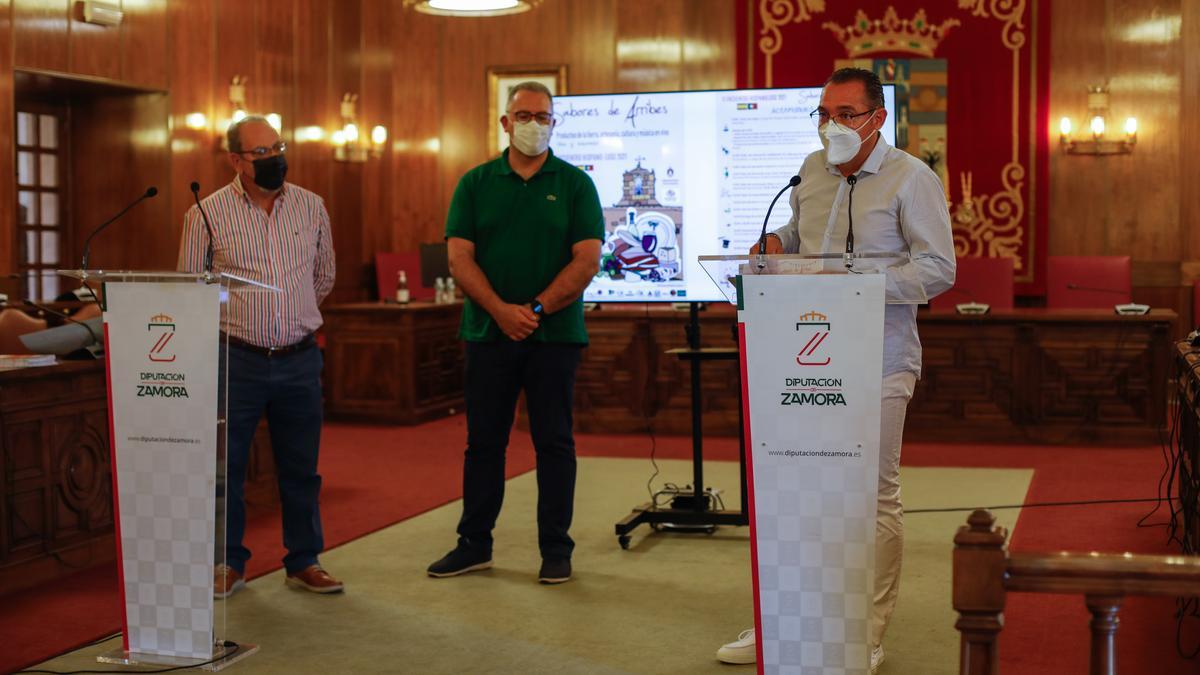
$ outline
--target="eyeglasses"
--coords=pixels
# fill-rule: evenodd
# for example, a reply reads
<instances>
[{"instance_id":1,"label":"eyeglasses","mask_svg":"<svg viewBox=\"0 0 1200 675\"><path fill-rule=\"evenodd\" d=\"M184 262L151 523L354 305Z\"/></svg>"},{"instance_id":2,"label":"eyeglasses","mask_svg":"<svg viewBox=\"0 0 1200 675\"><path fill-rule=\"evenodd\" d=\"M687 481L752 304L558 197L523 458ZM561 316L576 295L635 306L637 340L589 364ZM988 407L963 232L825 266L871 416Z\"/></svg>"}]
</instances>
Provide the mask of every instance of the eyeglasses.
<instances>
[{"instance_id":1,"label":"eyeglasses","mask_svg":"<svg viewBox=\"0 0 1200 675\"><path fill-rule=\"evenodd\" d=\"M248 150L238 151L237 154L248 154L257 159L275 155L279 155L284 154L287 150L287 143L282 140L269 147L259 146Z\"/></svg>"},{"instance_id":2,"label":"eyeglasses","mask_svg":"<svg viewBox=\"0 0 1200 675\"><path fill-rule=\"evenodd\" d=\"M526 123L532 120L536 120L538 124L544 126L548 125L553 121L553 117L552 113L544 112L535 113L523 110L508 113L512 119L519 123Z\"/></svg>"},{"instance_id":3,"label":"eyeglasses","mask_svg":"<svg viewBox=\"0 0 1200 675\"><path fill-rule=\"evenodd\" d=\"M810 113L809 116L815 126L821 127L832 118L835 124L843 127L850 128L856 118L873 113L880 108L873 108L860 113L853 113L844 111L831 115L824 109L818 108Z\"/></svg>"}]
</instances>

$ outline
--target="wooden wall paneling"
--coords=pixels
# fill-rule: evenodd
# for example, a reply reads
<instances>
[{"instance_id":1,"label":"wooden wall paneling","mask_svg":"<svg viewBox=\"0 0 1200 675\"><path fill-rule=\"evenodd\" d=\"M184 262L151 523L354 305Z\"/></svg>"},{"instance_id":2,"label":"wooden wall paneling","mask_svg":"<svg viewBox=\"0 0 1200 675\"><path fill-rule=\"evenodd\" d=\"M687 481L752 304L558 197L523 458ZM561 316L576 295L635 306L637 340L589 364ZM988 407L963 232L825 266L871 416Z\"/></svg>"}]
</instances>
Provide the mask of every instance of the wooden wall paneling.
<instances>
[{"instance_id":1,"label":"wooden wall paneling","mask_svg":"<svg viewBox=\"0 0 1200 675\"><path fill-rule=\"evenodd\" d=\"M77 2L69 2L69 59L68 68L71 73L115 80L121 80L121 46L122 28L90 24L83 21L81 4Z\"/></svg>"},{"instance_id":2,"label":"wooden wall paneling","mask_svg":"<svg viewBox=\"0 0 1200 675\"><path fill-rule=\"evenodd\" d=\"M616 83L618 91L673 91L683 88L684 4L681 0L647 0L643 2L618 2L616 20L617 41L615 59Z\"/></svg>"},{"instance_id":3,"label":"wooden wall paneling","mask_svg":"<svg viewBox=\"0 0 1200 675\"><path fill-rule=\"evenodd\" d=\"M13 29L14 65L19 68L31 68L67 72L69 59L68 35L69 31L68 15L70 0L11 0Z\"/></svg>"},{"instance_id":4,"label":"wooden wall paneling","mask_svg":"<svg viewBox=\"0 0 1200 675\"><path fill-rule=\"evenodd\" d=\"M442 46L442 36L448 20L398 8L392 12L392 66L390 84L392 107L389 130L391 148L384 161L390 160L393 178L390 186L392 215L391 246L396 251L415 250L421 242L440 241L444 230L444 203L448 202L440 169L441 147L440 136L443 114L458 110L460 106L447 104L442 95L443 64L452 54Z\"/></svg>"},{"instance_id":5,"label":"wooden wall paneling","mask_svg":"<svg viewBox=\"0 0 1200 675\"><path fill-rule=\"evenodd\" d=\"M683 4L682 88L686 90L727 89L736 87L736 38L733 28L738 3L731 3L726 0L691 0Z\"/></svg>"},{"instance_id":6,"label":"wooden wall paneling","mask_svg":"<svg viewBox=\"0 0 1200 675\"><path fill-rule=\"evenodd\" d=\"M150 93L131 97L131 122L126 140L130 145L130 163L123 168L119 191L132 195L121 199L132 199L151 185L158 187L160 194L155 198L147 200L124 216L129 221L113 226L122 228L112 234L112 242L121 242L121 263L133 269L176 269L179 238L172 219L172 194L188 190L188 185L173 177L170 167L170 96L165 93ZM94 172L101 162L85 167Z\"/></svg>"},{"instance_id":7,"label":"wooden wall paneling","mask_svg":"<svg viewBox=\"0 0 1200 675\"><path fill-rule=\"evenodd\" d=\"M1181 152L1179 177L1186 187L1181 189L1179 202L1180 246L1185 262L1183 269L1185 282L1200 278L1200 190L1194 189L1192 179L1200 173L1200 115L1195 114L1200 107L1200 21L1200 2L1182 2L1181 23L1181 71L1179 133ZM1200 316L1194 320L1200 323Z\"/></svg>"},{"instance_id":8,"label":"wooden wall paneling","mask_svg":"<svg viewBox=\"0 0 1200 675\"><path fill-rule=\"evenodd\" d=\"M162 226L172 234L173 250L177 252L184 215L194 203L189 184L194 180L200 184L200 197L205 197L221 187L227 177L226 172L219 175L214 160L220 153L217 132L218 126L215 96L220 87L215 78L216 49L215 38L216 6L210 2L171 2L168 6L168 42L171 46L168 59L170 87L171 121L170 183L163 192L170 202L169 221ZM185 125L186 116L193 112L200 112L207 116L208 126L202 130L192 130Z\"/></svg>"},{"instance_id":9,"label":"wooden wall paneling","mask_svg":"<svg viewBox=\"0 0 1200 675\"><path fill-rule=\"evenodd\" d=\"M294 130L294 90L299 84L291 41L295 24L288 18L296 2L284 3L253 3L255 10L253 39L254 51L253 87L255 102L254 111L262 114L275 113L281 114L285 131ZM224 36L227 41L231 36Z\"/></svg>"},{"instance_id":10,"label":"wooden wall paneling","mask_svg":"<svg viewBox=\"0 0 1200 675\"><path fill-rule=\"evenodd\" d=\"M13 29L13 7L10 0L0 0L0 123L5 131L0 133L0 176L7 177L0 181L0 274L13 274L17 268L16 253L16 210L13 206L16 202L14 181L8 178L15 175L14 157L15 124L13 65L14 50ZM20 297L20 293L14 293L20 285L7 281L0 285L0 291L12 294L13 298ZM0 486L0 502L3 498L3 488Z\"/></svg>"},{"instance_id":11,"label":"wooden wall paneling","mask_svg":"<svg viewBox=\"0 0 1200 675\"><path fill-rule=\"evenodd\" d=\"M1178 207L1181 189L1186 185L1180 172L1180 77L1181 73L1180 0L1113 0L1107 43L1111 53L1109 126L1120 133L1127 117L1136 115L1139 127L1138 145L1132 154L1109 158L1111 182L1101 191L1108 213L1108 244L1113 253L1127 253L1137 260L1157 261L1180 260Z\"/></svg>"},{"instance_id":12,"label":"wooden wall paneling","mask_svg":"<svg viewBox=\"0 0 1200 675\"><path fill-rule=\"evenodd\" d=\"M326 196L332 222L337 265L337 280L328 302L346 302L364 298L371 283L366 267L362 264L363 254L363 164L347 162L331 162L332 181L330 194ZM362 0L338 3L332 14L332 83L336 104L348 92L361 94L362 78Z\"/></svg>"},{"instance_id":13,"label":"wooden wall paneling","mask_svg":"<svg viewBox=\"0 0 1200 675\"><path fill-rule=\"evenodd\" d=\"M69 117L71 188L67 215L72 223L69 234L74 240L73 250L82 254L85 240L93 229L136 197L139 187L118 188L114 184L121 174L94 170L96 166L127 166L132 160L127 134L132 122L128 98L121 97L72 101ZM89 267L113 270L122 267L118 258L126 246L116 239L133 234L130 228L132 221L122 220L115 229L111 228L92 240Z\"/></svg>"},{"instance_id":14,"label":"wooden wall paneling","mask_svg":"<svg viewBox=\"0 0 1200 675\"><path fill-rule=\"evenodd\" d=\"M511 56L492 48L488 40L490 32L481 27L479 22L448 18L442 20L442 48L444 60L439 94L444 106L442 110L438 161L442 183L442 202L437 210L436 219L443 221L457 182L466 171L489 158L492 153L486 146L487 127L491 122L487 117L486 68L490 65L519 64L523 62L510 60ZM545 3L535 11L540 15L542 10L552 8ZM419 17L413 17L418 23L428 23ZM499 17L484 22L500 21Z\"/></svg>"},{"instance_id":15,"label":"wooden wall paneling","mask_svg":"<svg viewBox=\"0 0 1200 675\"><path fill-rule=\"evenodd\" d=\"M1104 60L1107 25L1105 8L1087 0L1061 0L1054 3L1050 29L1051 73L1050 78L1051 138L1056 140L1060 117L1070 117L1076 129L1086 129L1087 86L1103 83L1108 71ZM1111 167L1113 158L1065 155L1055 146L1051 151L1049 173L1049 255L1101 255L1107 253L1108 209L1104 194L1112 184Z\"/></svg>"},{"instance_id":16,"label":"wooden wall paneling","mask_svg":"<svg viewBox=\"0 0 1200 675\"><path fill-rule=\"evenodd\" d=\"M292 88L293 116L291 121L285 121L286 132L290 135L288 179L328 200L331 190L332 149L329 144L328 134L339 125L336 106L340 93L336 93L332 85L332 4L327 0L296 0L292 36L292 45L296 79ZM294 137L295 131L303 127L319 127L326 134L320 141L300 141ZM334 222L332 227L337 228L342 224Z\"/></svg>"},{"instance_id":17,"label":"wooden wall paneling","mask_svg":"<svg viewBox=\"0 0 1200 675\"><path fill-rule=\"evenodd\" d=\"M391 114L395 110L391 83L393 66L391 19L394 4L388 0L363 0L362 29L362 83L359 110L362 126L361 133L368 137L375 126L379 124L391 129ZM385 145L382 157L369 159L364 167L361 194L363 206L363 234L361 263L366 270L372 267L375 253L393 250L392 203L394 182L389 144ZM367 288L373 287L368 281Z\"/></svg>"},{"instance_id":18,"label":"wooden wall paneling","mask_svg":"<svg viewBox=\"0 0 1200 675\"><path fill-rule=\"evenodd\" d=\"M616 23L616 2L612 0L597 0L593 2L564 3L568 30L564 32L564 54L568 55L568 93L575 94L598 93L608 93L616 90L615 66L615 49L617 40Z\"/></svg>"},{"instance_id":19,"label":"wooden wall paneling","mask_svg":"<svg viewBox=\"0 0 1200 675\"><path fill-rule=\"evenodd\" d=\"M81 253L84 241L96 225L116 213L150 186L157 186L161 192L171 187L162 181L171 174L168 153L168 95L159 93L116 95L77 100L72 107L70 136L72 160L72 192L69 209L76 251ZM175 231L168 225L171 209L169 194L160 194L129 211L116 223L91 242L93 267L147 269L174 268L177 243ZM119 166L122 171L102 171L96 167Z\"/></svg>"},{"instance_id":20,"label":"wooden wall paneling","mask_svg":"<svg viewBox=\"0 0 1200 675\"><path fill-rule=\"evenodd\" d=\"M171 64L175 60L184 60L189 62L194 70L204 70L208 62L199 60L200 54L182 49L180 42L168 42L168 0L138 0L138 2L123 2L124 19L121 26L120 77L123 81L150 88L167 89ZM191 10L211 15L211 2L174 2L178 5L192 5ZM191 30L198 32L203 37L211 36L210 23L200 22L190 26Z\"/></svg>"},{"instance_id":21,"label":"wooden wall paneling","mask_svg":"<svg viewBox=\"0 0 1200 675\"><path fill-rule=\"evenodd\" d=\"M259 104L259 89L262 83L256 82L254 50L255 20L254 3L247 3L240 0L211 0L216 12L215 51L216 73L214 85L214 122L218 135L224 135L230 122L233 111L228 95L229 87L234 75L248 78L246 85L247 107L254 112ZM216 173L215 188L232 180L233 172L226 153L222 151L213 152L212 160Z\"/></svg>"}]
</instances>

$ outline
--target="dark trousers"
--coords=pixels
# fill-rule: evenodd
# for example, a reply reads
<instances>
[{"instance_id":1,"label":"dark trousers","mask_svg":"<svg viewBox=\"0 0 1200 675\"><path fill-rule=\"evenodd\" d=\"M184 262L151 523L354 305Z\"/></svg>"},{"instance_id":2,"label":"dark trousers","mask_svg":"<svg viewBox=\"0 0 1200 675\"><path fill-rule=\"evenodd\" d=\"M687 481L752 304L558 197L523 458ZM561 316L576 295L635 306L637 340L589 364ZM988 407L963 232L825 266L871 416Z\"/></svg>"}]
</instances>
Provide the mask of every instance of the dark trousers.
<instances>
[{"instance_id":1,"label":"dark trousers","mask_svg":"<svg viewBox=\"0 0 1200 675\"><path fill-rule=\"evenodd\" d=\"M322 417L320 378L323 362L320 350L315 347L279 356L268 356L231 345L228 351L229 392L228 397L226 551L228 565L242 574L251 553L243 544L245 525L244 485L250 449L256 429L264 413L267 417L281 500L284 544L288 552L283 561L288 573L296 573L315 563L324 545L318 502L321 482L317 469Z\"/></svg>"},{"instance_id":2,"label":"dark trousers","mask_svg":"<svg viewBox=\"0 0 1200 675\"><path fill-rule=\"evenodd\" d=\"M568 533L572 521L576 468L572 412L575 375L581 353L581 345L527 341L517 342L505 341L466 343L465 394L468 429L468 446L465 452L463 514L458 527L459 544L491 553L492 532L501 509L505 486L505 454L520 392L525 391L532 438L536 453L538 540L542 558L570 558L574 544Z\"/></svg>"}]
</instances>

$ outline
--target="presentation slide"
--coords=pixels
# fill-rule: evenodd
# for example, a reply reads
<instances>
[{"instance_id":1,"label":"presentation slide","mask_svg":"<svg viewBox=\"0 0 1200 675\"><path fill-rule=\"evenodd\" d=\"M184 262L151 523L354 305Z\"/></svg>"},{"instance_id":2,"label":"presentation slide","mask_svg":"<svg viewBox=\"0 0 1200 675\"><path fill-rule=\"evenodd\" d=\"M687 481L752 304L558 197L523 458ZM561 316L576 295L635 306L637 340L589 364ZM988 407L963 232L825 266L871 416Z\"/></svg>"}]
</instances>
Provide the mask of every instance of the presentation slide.
<instances>
[{"instance_id":1,"label":"presentation slide","mask_svg":"<svg viewBox=\"0 0 1200 675\"><path fill-rule=\"evenodd\" d=\"M555 100L556 125L551 143L556 156L586 171L596 184L604 211L605 233L599 273L584 292L585 302L713 302L726 300L697 261L700 255L744 255L758 237L769 202L799 169L806 155L821 148L819 136L808 115L820 105L821 87L802 88L558 96ZM894 88L885 85L885 108L890 112L883 136L894 145ZM768 230L784 226L791 217L785 194L773 210Z\"/></svg>"}]
</instances>

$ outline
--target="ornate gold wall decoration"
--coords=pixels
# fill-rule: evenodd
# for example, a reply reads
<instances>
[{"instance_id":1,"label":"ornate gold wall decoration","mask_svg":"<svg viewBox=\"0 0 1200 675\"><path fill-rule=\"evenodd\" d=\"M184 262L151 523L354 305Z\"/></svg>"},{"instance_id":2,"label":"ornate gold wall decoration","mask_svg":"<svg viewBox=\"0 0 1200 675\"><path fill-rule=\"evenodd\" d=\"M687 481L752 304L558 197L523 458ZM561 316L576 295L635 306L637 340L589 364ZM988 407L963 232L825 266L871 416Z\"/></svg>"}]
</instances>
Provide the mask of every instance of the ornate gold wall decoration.
<instances>
[{"instance_id":1,"label":"ornate gold wall decoration","mask_svg":"<svg viewBox=\"0 0 1200 675\"><path fill-rule=\"evenodd\" d=\"M759 47L764 56L765 66L765 86L771 88L773 80L773 56L782 48L782 35L779 27L791 23L800 23L811 20L814 15L825 11L825 0L760 0L760 15L762 22L761 37L759 41Z\"/></svg>"},{"instance_id":2,"label":"ornate gold wall decoration","mask_svg":"<svg viewBox=\"0 0 1200 675\"><path fill-rule=\"evenodd\" d=\"M1020 226L1024 216L1025 207L1021 192L1025 176L1025 169L1020 163L1012 162L1003 167L1001 178L1003 190L991 195L973 195L971 188L973 177L969 171L961 175L963 199L954 210L954 239L956 255L961 256L996 257L1007 257L1014 259L1014 269L1019 272L1025 268L1019 249L1024 239L1024 229Z\"/></svg>"},{"instance_id":3,"label":"ornate gold wall decoration","mask_svg":"<svg viewBox=\"0 0 1200 675\"><path fill-rule=\"evenodd\" d=\"M1026 234L1021 224L1025 216L1024 196L1026 169L1020 162L1018 137L1020 102L1020 51L1027 40L1024 30L1025 0L959 0L959 9L970 9L974 17L993 18L1005 22L1000 34L1003 45L1012 52L1012 96L1011 131L1013 140L1010 161L1003 167L1001 175L1003 191L990 195L970 195L964 191L963 201L971 203L971 207L956 209L955 238L956 253L960 255L1013 258L1015 270L1019 273L1026 270L1019 248ZM959 214L975 216L970 222L965 223L959 220ZM1033 259L1033 243L1036 238L1030 238L1029 259ZM1028 227L1036 227L1031 221Z\"/></svg>"},{"instance_id":4,"label":"ornate gold wall decoration","mask_svg":"<svg viewBox=\"0 0 1200 675\"><path fill-rule=\"evenodd\" d=\"M1002 30L1002 39L1005 46L1013 50L1019 50L1024 46L1026 38L1024 31L1024 20L1026 4L1026 0L959 0L959 9L971 9L973 16L984 18L995 18L1005 22L1005 26Z\"/></svg>"},{"instance_id":5,"label":"ornate gold wall decoration","mask_svg":"<svg viewBox=\"0 0 1200 675\"><path fill-rule=\"evenodd\" d=\"M875 52L904 52L932 58L938 46L952 27L961 25L957 19L950 18L935 26L929 23L924 9L918 9L911 19L901 19L893 6L889 6L882 19L871 20L863 10L857 10L853 24L844 27L832 22L822 23L822 28L832 31L845 48L849 57L854 58Z\"/></svg>"}]
</instances>

